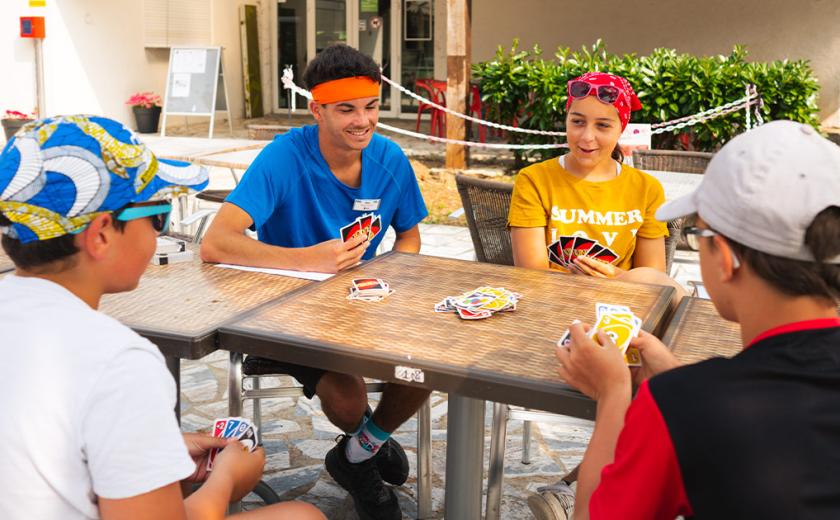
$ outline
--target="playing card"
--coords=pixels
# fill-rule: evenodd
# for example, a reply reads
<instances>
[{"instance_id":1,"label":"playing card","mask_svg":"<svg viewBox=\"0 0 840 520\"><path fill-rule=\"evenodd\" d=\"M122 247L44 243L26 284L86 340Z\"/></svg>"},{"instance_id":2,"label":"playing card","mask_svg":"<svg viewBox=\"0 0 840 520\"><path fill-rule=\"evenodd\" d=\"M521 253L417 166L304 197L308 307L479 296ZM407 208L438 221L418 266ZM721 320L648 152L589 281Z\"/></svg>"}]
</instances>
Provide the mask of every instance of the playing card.
<instances>
[{"instance_id":1,"label":"playing card","mask_svg":"<svg viewBox=\"0 0 840 520\"><path fill-rule=\"evenodd\" d=\"M588 252L597 241L587 238L583 237L577 237L573 243L571 257L567 259L567 262L571 264L578 256L586 256Z\"/></svg>"},{"instance_id":2,"label":"playing card","mask_svg":"<svg viewBox=\"0 0 840 520\"><path fill-rule=\"evenodd\" d=\"M616 318L609 314L605 314L600 317L592 328L589 335L597 341L596 331L604 331L607 335L619 349L624 354L633 336L633 325L622 320Z\"/></svg>"},{"instance_id":3,"label":"playing card","mask_svg":"<svg viewBox=\"0 0 840 520\"><path fill-rule=\"evenodd\" d=\"M604 250L604 246L600 245L602 244L596 242L592 247L587 253L586 256L594 258L597 254Z\"/></svg>"},{"instance_id":4,"label":"playing card","mask_svg":"<svg viewBox=\"0 0 840 520\"><path fill-rule=\"evenodd\" d=\"M617 254L610 249L604 246L604 249L591 257L595 258L595 259L609 264L613 264L620 258Z\"/></svg>"},{"instance_id":5,"label":"playing card","mask_svg":"<svg viewBox=\"0 0 840 520\"><path fill-rule=\"evenodd\" d=\"M226 422L227 424L227 419L217 419L214 424L214 428L213 435L215 437L222 437L225 430Z\"/></svg>"},{"instance_id":6,"label":"playing card","mask_svg":"<svg viewBox=\"0 0 840 520\"><path fill-rule=\"evenodd\" d=\"M563 267L567 267L558 256L555 252L555 249L559 251L559 242L555 242L547 247L549 260L550 262Z\"/></svg>"},{"instance_id":7,"label":"playing card","mask_svg":"<svg viewBox=\"0 0 840 520\"><path fill-rule=\"evenodd\" d=\"M361 224L358 219L348 224L340 229L340 234L342 242L346 242L358 234L362 232Z\"/></svg>"},{"instance_id":8,"label":"playing card","mask_svg":"<svg viewBox=\"0 0 840 520\"><path fill-rule=\"evenodd\" d=\"M240 418L229 418L226 425L223 435L224 438L232 438L237 429L241 421Z\"/></svg>"},{"instance_id":9,"label":"playing card","mask_svg":"<svg viewBox=\"0 0 840 520\"><path fill-rule=\"evenodd\" d=\"M567 267L571 259L572 253L575 240L578 237L574 236L561 236L559 242L560 244L558 256L563 264Z\"/></svg>"},{"instance_id":10,"label":"playing card","mask_svg":"<svg viewBox=\"0 0 840 520\"><path fill-rule=\"evenodd\" d=\"M371 240L378 235L382 228L381 219L380 215L376 215L373 219L370 226L369 231L369 240Z\"/></svg>"},{"instance_id":11,"label":"playing card","mask_svg":"<svg viewBox=\"0 0 840 520\"><path fill-rule=\"evenodd\" d=\"M259 443L256 426L250 425L249 426L243 434L243 435L238 438L239 441L251 451L255 450Z\"/></svg>"},{"instance_id":12,"label":"playing card","mask_svg":"<svg viewBox=\"0 0 840 520\"><path fill-rule=\"evenodd\" d=\"M358 220L361 227L362 232L366 233L369 238L370 236L370 232L371 224L373 220L373 214L368 213L361 216Z\"/></svg>"},{"instance_id":13,"label":"playing card","mask_svg":"<svg viewBox=\"0 0 840 520\"><path fill-rule=\"evenodd\" d=\"M487 318L492 316L492 312L485 310L481 310L473 311L463 308L458 307L457 310L458 313L461 318L467 320L475 320Z\"/></svg>"},{"instance_id":14,"label":"playing card","mask_svg":"<svg viewBox=\"0 0 840 520\"><path fill-rule=\"evenodd\" d=\"M628 366L633 367L638 367L642 365L641 355L638 349L634 347L629 347L625 352L625 360Z\"/></svg>"}]
</instances>

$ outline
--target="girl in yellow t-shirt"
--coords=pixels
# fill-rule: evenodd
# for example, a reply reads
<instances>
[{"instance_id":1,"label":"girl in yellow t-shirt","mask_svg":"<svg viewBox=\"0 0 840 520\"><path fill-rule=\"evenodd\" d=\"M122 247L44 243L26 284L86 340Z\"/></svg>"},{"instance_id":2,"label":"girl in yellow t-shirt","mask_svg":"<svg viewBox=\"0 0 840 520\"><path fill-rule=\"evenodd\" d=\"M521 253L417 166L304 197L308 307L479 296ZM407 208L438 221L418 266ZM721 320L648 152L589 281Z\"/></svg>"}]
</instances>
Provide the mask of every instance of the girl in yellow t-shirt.
<instances>
[{"instance_id":1,"label":"girl in yellow t-shirt","mask_svg":"<svg viewBox=\"0 0 840 520\"><path fill-rule=\"evenodd\" d=\"M618 277L649 281L659 278L652 270L658 271L664 279L666 224L655 219L655 211L664 201L664 190L657 179L641 171L621 163L623 156L618 146L619 137L629 121L631 111L641 109L641 104L627 81L623 77L592 71L569 82L566 125L569 150L567 154L525 168L518 174L514 188L508 222L510 227L515 265L536 268L552 268L601 277ZM565 236L583 237L595 241L604 253L601 261L587 256L578 256L564 268L549 256L547 246ZM628 278L624 273L637 268L646 268ZM616 259L610 263L609 252L615 253Z\"/></svg>"}]
</instances>

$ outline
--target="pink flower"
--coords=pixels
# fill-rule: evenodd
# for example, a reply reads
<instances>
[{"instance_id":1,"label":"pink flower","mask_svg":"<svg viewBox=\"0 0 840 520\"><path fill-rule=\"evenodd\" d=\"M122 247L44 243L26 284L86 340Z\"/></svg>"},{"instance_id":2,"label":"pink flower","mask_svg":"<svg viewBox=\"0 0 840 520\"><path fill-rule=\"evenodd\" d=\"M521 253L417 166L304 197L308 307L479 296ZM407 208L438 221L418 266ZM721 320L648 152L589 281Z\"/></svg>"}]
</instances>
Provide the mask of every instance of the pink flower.
<instances>
[{"instance_id":1,"label":"pink flower","mask_svg":"<svg viewBox=\"0 0 840 520\"><path fill-rule=\"evenodd\" d=\"M152 92L136 92L124 103L131 106L139 106L145 108L150 108L153 106L161 106L161 100L160 96L155 94Z\"/></svg>"},{"instance_id":2,"label":"pink flower","mask_svg":"<svg viewBox=\"0 0 840 520\"><path fill-rule=\"evenodd\" d=\"M24 113L14 110L6 110L3 119L11 119L22 120L33 119L37 118L37 114L33 111L33 113L29 114Z\"/></svg>"}]
</instances>

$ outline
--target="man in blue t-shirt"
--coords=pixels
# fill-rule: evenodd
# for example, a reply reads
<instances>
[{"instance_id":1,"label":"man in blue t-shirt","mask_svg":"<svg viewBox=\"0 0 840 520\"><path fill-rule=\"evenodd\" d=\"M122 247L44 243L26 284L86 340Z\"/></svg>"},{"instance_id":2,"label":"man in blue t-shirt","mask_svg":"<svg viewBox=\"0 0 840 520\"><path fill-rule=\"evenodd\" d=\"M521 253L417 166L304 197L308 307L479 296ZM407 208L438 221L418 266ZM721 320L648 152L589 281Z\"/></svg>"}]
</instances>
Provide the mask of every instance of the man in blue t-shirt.
<instances>
[{"instance_id":1,"label":"man in blue t-shirt","mask_svg":"<svg viewBox=\"0 0 840 520\"><path fill-rule=\"evenodd\" d=\"M428 213L410 163L396 143L374 133L379 114L380 69L371 58L345 45L333 45L324 50L309 64L302 79L314 97L309 106L317 124L292 130L279 136L261 152L221 208L203 242L201 252L204 261L311 271L339 272L372 257L388 226L396 231L395 251L418 253L420 249L419 223ZM429 394L427 390L392 384L386 385L379 406L371 413L367 405L366 387L361 377L251 357L244 362L248 374L288 373L302 383L307 397L318 395L325 413L331 422L347 433L326 456L326 467L332 477L351 494L361 518L401 519L399 504L393 490L382 481L401 486L408 476L408 462L402 447L389 435L422 406ZM382 232L370 241L362 234L342 243L338 230L365 213L377 213L381 218ZM259 240L253 240L244 233L249 228L256 229Z\"/></svg>"}]
</instances>

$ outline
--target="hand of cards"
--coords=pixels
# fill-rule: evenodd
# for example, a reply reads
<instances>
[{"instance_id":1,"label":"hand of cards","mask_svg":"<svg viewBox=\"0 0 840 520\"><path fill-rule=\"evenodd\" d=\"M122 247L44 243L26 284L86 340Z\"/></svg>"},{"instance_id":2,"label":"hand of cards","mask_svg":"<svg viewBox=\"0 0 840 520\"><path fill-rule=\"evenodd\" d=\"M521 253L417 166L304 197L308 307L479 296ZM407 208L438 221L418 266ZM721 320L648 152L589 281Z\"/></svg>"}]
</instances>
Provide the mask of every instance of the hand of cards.
<instances>
[{"instance_id":1,"label":"hand of cards","mask_svg":"<svg viewBox=\"0 0 840 520\"><path fill-rule=\"evenodd\" d=\"M259 446L258 428L247 419L240 417L230 417L223 419L216 419L214 422L213 437L226 438L231 438L239 441L252 452ZM212 470L214 460L220 450L214 448L208 453L207 468L208 471Z\"/></svg>"},{"instance_id":2,"label":"hand of cards","mask_svg":"<svg viewBox=\"0 0 840 520\"><path fill-rule=\"evenodd\" d=\"M372 240L380 232L382 227L380 216L372 213L366 213L359 217L354 221L340 229L340 234L342 242L346 242L361 234L366 234L368 240Z\"/></svg>"},{"instance_id":3,"label":"hand of cards","mask_svg":"<svg viewBox=\"0 0 840 520\"><path fill-rule=\"evenodd\" d=\"M631 310L625 306L596 303L596 321L590 330L588 336L598 341L596 334L600 329L606 333L624 355L628 366L641 366L641 356L637 349L628 347L632 338L637 337L642 325L642 320L633 314ZM570 341L570 332L568 328L557 343L558 346L567 346Z\"/></svg>"},{"instance_id":4,"label":"hand of cards","mask_svg":"<svg viewBox=\"0 0 840 520\"><path fill-rule=\"evenodd\" d=\"M515 311L518 300L522 298L521 294L515 293L502 288L483 286L472 291L468 291L459 296L450 296L435 305L435 312L456 312L462 319L473 320L488 318L497 312Z\"/></svg>"},{"instance_id":5,"label":"hand of cards","mask_svg":"<svg viewBox=\"0 0 840 520\"><path fill-rule=\"evenodd\" d=\"M395 292L390 287L388 283L381 279L369 278L364 278L360 279L353 279L349 294L346 298L351 301L359 301L378 302Z\"/></svg>"},{"instance_id":6,"label":"hand of cards","mask_svg":"<svg viewBox=\"0 0 840 520\"><path fill-rule=\"evenodd\" d=\"M558 240L552 243L547 247L549 255L549 261L563 267L568 268L573 265L574 259L580 256L585 256L610 264L617 262L619 258L617 254L607 247L595 240L584 237L572 236L561 236Z\"/></svg>"}]
</instances>

